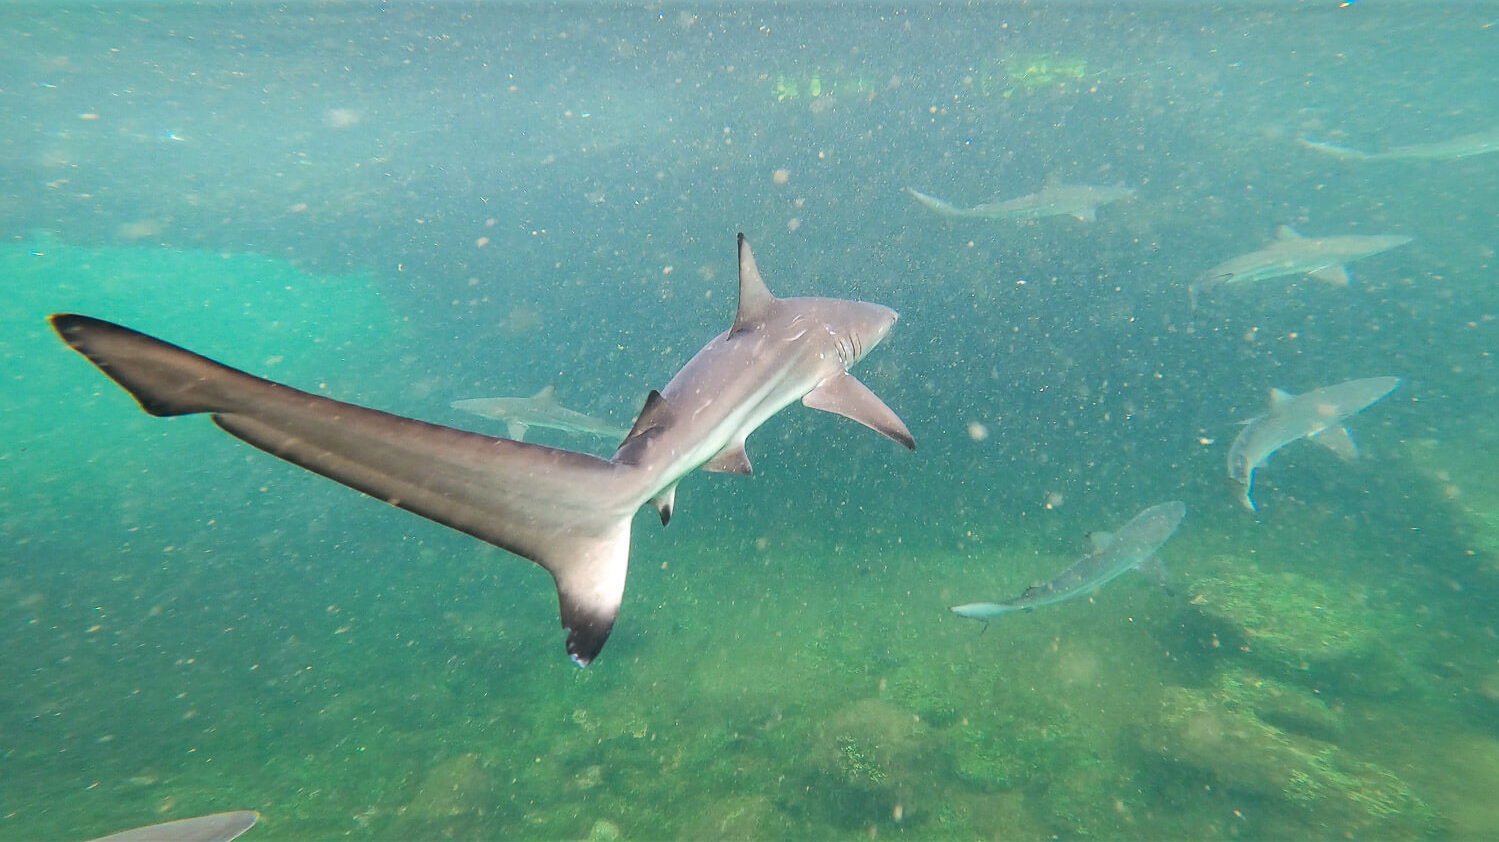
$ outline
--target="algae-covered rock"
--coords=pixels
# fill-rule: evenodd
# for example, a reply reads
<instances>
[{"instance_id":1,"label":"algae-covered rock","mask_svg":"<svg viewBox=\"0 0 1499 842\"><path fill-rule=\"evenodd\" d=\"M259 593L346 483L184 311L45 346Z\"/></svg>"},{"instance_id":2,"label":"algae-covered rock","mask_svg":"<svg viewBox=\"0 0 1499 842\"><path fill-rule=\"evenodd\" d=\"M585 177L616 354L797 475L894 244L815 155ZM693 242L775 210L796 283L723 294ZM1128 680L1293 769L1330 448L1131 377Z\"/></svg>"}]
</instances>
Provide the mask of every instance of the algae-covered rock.
<instances>
[{"instance_id":1,"label":"algae-covered rock","mask_svg":"<svg viewBox=\"0 0 1499 842\"><path fill-rule=\"evenodd\" d=\"M1237 679L1209 689L1170 688L1164 693L1159 715L1146 724L1141 738L1142 746L1194 781L1205 775L1219 788L1278 801L1305 811L1307 823L1337 836L1397 838L1429 835L1440 831L1440 821L1435 811L1390 770L1356 759L1334 744L1279 728L1257 715L1256 706L1285 710L1277 691L1262 695ZM1308 715L1304 700L1293 705L1302 717Z\"/></svg>"},{"instance_id":2,"label":"algae-covered rock","mask_svg":"<svg viewBox=\"0 0 1499 842\"><path fill-rule=\"evenodd\" d=\"M1226 574L1197 581L1191 603L1201 614L1223 625L1233 636L1243 638L1243 649L1300 670L1312 664L1330 662L1367 653L1378 644L1379 625L1374 612L1365 606L1362 594L1338 591L1314 579L1289 572L1269 574L1250 567Z\"/></svg>"},{"instance_id":3,"label":"algae-covered rock","mask_svg":"<svg viewBox=\"0 0 1499 842\"><path fill-rule=\"evenodd\" d=\"M908 823L917 811L912 799L919 783L930 776L930 729L912 713L875 698L857 701L833 715L819 728L812 756L815 774L814 795L834 823L852 827L862 827L896 817Z\"/></svg>"}]
</instances>

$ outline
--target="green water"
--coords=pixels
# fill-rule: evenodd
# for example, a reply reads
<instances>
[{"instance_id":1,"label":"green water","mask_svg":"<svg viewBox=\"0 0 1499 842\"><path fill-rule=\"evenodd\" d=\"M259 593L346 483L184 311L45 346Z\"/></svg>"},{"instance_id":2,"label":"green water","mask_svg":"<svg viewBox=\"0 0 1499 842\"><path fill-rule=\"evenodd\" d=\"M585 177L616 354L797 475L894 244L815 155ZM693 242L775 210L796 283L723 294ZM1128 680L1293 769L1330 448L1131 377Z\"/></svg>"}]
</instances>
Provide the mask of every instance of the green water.
<instances>
[{"instance_id":1,"label":"green water","mask_svg":"<svg viewBox=\"0 0 1499 842\"><path fill-rule=\"evenodd\" d=\"M1499 155L1444 161L1339 161L1299 146L1302 137L1373 151L1492 130L1497 7L1472 3L1434 18L1417 5L1353 3L754 6L0 6L0 284L0 642L0 839L82 839L136 825L240 808L263 813L247 839L1490 838L1499 833L1499 470L1493 286ZM45 315L68 310L118 321L263 376L336 398L496 435L502 426L449 408L459 398L532 394L552 382L566 405L622 424L733 316L734 232L743 230L772 291L879 300L902 313L893 334L854 371L915 433L913 454L846 420L793 405L749 438L754 477L699 473L684 479L669 529L649 511L636 521L629 587L609 645L586 671L566 661L551 580L541 568L254 452L200 418L153 419L50 332ZM1240 509L1222 474L1237 423L1265 410L1268 391L1400 375L1398 390L1348 421L1364 457L1351 465L1306 442L1290 444L1256 475L1256 514ZM1187 502L1187 519L1162 550L1167 586L1130 574L1082 599L981 624L951 615L949 605L1012 597L1085 553L1088 536L1170 498ZM1211 265L1263 246L1281 223L1313 235L1405 233L1412 244L1352 263L1348 290L1296 276L1190 299L1186 289ZM946 221L910 200L907 186L967 206L1042 190L1049 179L1135 188L1094 220ZM535 442L608 454L609 444L535 429Z\"/></svg>"}]
</instances>

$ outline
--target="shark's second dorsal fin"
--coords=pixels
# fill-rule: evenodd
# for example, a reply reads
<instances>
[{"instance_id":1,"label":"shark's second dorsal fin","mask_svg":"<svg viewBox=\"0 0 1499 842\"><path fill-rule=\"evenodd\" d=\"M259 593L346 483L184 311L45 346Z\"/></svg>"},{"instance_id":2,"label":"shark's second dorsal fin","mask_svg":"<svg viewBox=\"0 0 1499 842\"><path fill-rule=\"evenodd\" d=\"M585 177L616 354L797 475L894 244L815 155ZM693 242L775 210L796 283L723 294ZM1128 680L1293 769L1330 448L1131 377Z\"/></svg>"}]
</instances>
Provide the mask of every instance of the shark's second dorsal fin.
<instances>
[{"instance_id":1,"label":"shark's second dorsal fin","mask_svg":"<svg viewBox=\"0 0 1499 842\"><path fill-rule=\"evenodd\" d=\"M670 420L671 410L665 398L656 390L652 390L630 431L616 452L613 461L626 464L637 464L640 460L640 449Z\"/></svg>"},{"instance_id":2,"label":"shark's second dorsal fin","mask_svg":"<svg viewBox=\"0 0 1499 842\"><path fill-rule=\"evenodd\" d=\"M737 314L731 333L736 333L752 326L761 321L775 299L766 286L756 264L752 251L744 234L740 232L738 240L739 278L739 298Z\"/></svg>"}]
</instances>

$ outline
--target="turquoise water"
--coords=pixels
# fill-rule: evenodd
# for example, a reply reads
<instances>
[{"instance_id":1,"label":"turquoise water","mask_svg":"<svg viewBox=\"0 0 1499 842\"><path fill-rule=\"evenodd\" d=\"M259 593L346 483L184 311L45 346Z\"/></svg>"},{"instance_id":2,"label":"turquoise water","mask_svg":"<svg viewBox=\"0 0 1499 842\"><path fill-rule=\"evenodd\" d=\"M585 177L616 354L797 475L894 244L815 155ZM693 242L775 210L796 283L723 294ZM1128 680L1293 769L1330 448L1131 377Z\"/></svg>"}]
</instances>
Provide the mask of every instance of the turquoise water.
<instances>
[{"instance_id":1,"label":"turquoise water","mask_svg":"<svg viewBox=\"0 0 1499 842\"><path fill-rule=\"evenodd\" d=\"M1303 147L1302 138L1373 152L1499 130L1492 99L1499 6L1363 3L647 6L495 5L0 6L0 271L10 304L0 310L0 631L0 839L83 839L126 827L236 808L263 813L248 838L1482 838L1499 835L1499 473L1495 346L1496 154L1447 160L1343 160ZM534 565L293 468L223 435L204 418L152 419L49 331L46 314L71 310L121 322L264 376L349 401L497 435L503 426L449 408L459 398L532 394L552 382L566 405L622 424L733 316L735 232L747 233L772 291L881 301L902 321L854 372L904 418L918 442L914 455L846 420L793 405L749 438L754 477L699 473L684 480L669 529L648 512L636 523L626 604L604 654L582 672L564 658L551 579ZM1305 441L1289 445L1256 474L1257 513L1241 510L1224 478L1227 446L1274 386L1293 392L1384 374L1402 386L1348 422L1364 456L1349 465ZM1168 587L1131 574L1080 600L979 624L951 615L949 605L1012 597L1085 553L1088 536L1170 498L1188 504L1184 525L1162 550ZM1413 243L1351 263L1348 289L1298 275L1188 295L1210 266L1265 246L1284 223L1309 236L1403 234ZM1134 188L1095 219L947 220L912 201L909 187L965 207L1037 192L1052 182ZM608 453L608 443L536 429L532 441Z\"/></svg>"}]
</instances>

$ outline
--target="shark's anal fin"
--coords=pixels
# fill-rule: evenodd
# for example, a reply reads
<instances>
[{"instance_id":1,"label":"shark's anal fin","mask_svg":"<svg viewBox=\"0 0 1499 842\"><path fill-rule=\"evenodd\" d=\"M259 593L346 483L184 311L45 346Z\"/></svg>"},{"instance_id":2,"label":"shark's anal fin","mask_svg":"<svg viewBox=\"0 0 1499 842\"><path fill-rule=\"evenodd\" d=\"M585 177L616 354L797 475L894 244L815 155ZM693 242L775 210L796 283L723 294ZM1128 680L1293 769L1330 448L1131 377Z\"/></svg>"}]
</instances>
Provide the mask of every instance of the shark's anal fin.
<instances>
[{"instance_id":1,"label":"shark's anal fin","mask_svg":"<svg viewBox=\"0 0 1499 842\"><path fill-rule=\"evenodd\" d=\"M899 417L870 390L856 378L845 372L822 381L803 397L802 403L809 408L835 413L865 425L909 449L914 450L914 439Z\"/></svg>"}]
</instances>

